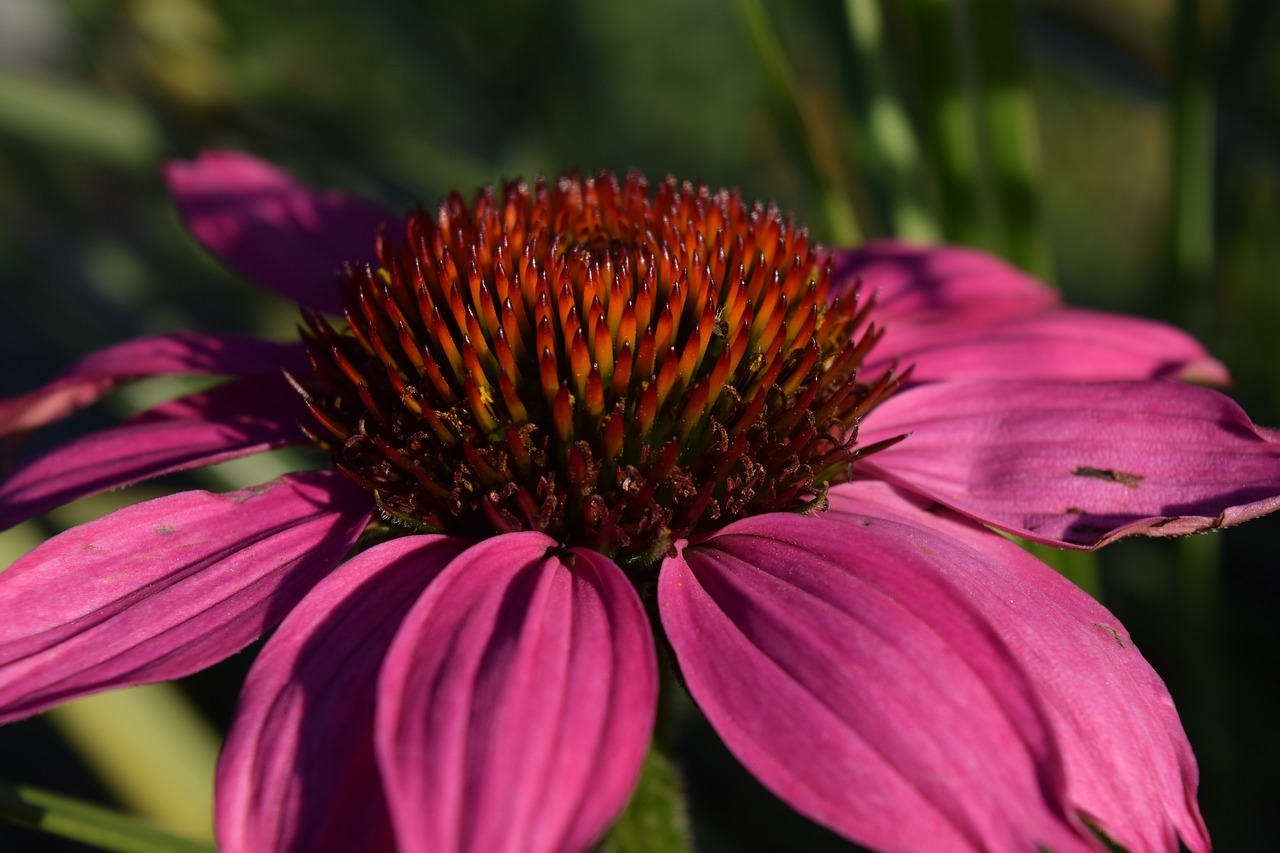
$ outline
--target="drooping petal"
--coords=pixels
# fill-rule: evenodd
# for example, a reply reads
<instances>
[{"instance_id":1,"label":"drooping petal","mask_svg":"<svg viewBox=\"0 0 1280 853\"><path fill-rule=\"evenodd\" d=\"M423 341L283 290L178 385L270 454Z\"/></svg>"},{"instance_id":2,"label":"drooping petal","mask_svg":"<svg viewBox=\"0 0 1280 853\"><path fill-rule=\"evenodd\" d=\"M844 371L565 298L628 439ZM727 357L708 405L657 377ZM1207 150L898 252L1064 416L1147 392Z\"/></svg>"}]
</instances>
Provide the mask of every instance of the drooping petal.
<instances>
[{"instance_id":1,"label":"drooping petal","mask_svg":"<svg viewBox=\"0 0 1280 853\"><path fill-rule=\"evenodd\" d=\"M0 402L0 436L27 431L58 420L92 403L125 382L156 375L212 375L249 376L281 373L281 369L298 370L306 366L305 351L301 344L282 344L239 336L182 333L131 340L91 353L42 388Z\"/></svg>"},{"instance_id":2,"label":"drooping petal","mask_svg":"<svg viewBox=\"0 0 1280 853\"><path fill-rule=\"evenodd\" d=\"M972 570L945 575L989 621L1029 675L1049 714L1064 758L1069 802L1131 853L1178 850L1177 835L1195 853L1207 852L1211 845L1195 800L1198 776L1195 760L1169 693L1116 618L1092 598L1013 543L936 505L929 512L882 483L863 482L835 487L830 492L831 514L853 527L873 519L892 519L952 540L947 548L973 552Z\"/></svg>"},{"instance_id":3,"label":"drooping petal","mask_svg":"<svg viewBox=\"0 0 1280 853\"><path fill-rule=\"evenodd\" d=\"M258 656L241 692L232 727L219 760L217 782L217 836L223 853L258 853L262 851L395 851L395 840L374 752L375 695L378 671L400 622L433 577L464 549L466 542L441 536L409 536L382 543L354 557L316 585L282 623Z\"/></svg>"},{"instance_id":4,"label":"drooping petal","mask_svg":"<svg viewBox=\"0 0 1280 853\"><path fill-rule=\"evenodd\" d=\"M296 423L307 412L300 399L279 376L234 381L154 408L125 425L87 435L63 445L35 459L0 482L0 529L5 529L34 516L81 497L136 483L148 478L215 463L305 441Z\"/></svg>"},{"instance_id":5,"label":"drooping petal","mask_svg":"<svg viewBox=\"0 0 1280 853\"><path fill-rule=\"evenodd\" d=\"M855 250L834 252L833 284L838 292L860 281L864 296L876 295L876 307L871 317L879 323L890 326L901 321L971 323L1010 317L1058 305L1057 292L990 254L959 246L927 247L893 241L873 241Z\"/></svg>"},{"instance_id":6,"label":"drooping petal","mask_svg":"<svg viewBox=\"0 0 1280 853\"><path fill-rule=\"evenodd\" d=\"M986 322L891 322L864 369L870 376L884 371L894 359L903 365L913 365L913 381L945 379L1038 379L1088 381L1143 379L1178 379L1220 385L1229 383L1228 371L1193 338L1168 325L1144 319L1093 311L1057 308Z\"/></svg>"},{"instance_id":7,"label":"drooping petal","mask_svg":"<svg viewBox=\"0 0 1280 853\"><path fill-rule=\"evenodd\" d=\"M977 560L940 538L888 521L863 526L773 513L736 522L665 562L660 575L658 608L690 692L726 744L759 780L799 811L855 841L883 851L1030 851L1041 845L1062 852L1098 849L1065 808L1058 755L1031 682L981 615L946 578L947 573L972 571Z\"/></svg>"},{"instance_id":8,"label":"drooping petal","mask_svg":"<svg viewBox=\"0 0 1280 853\"><path fill-rule=\"evenodd\" d=\"M1213 390L1171 382L1077 383L974 381L934 383L898 392L864 419L859 440L868 443L909 432L908 439L861 462L858 471L929 497L974 518L1035 541L1093 547L1130 534L1177 535L1228 526L1280 508L1280 442L1274 431L1257 428L1234 402Z\"/></svg>"},{"instance_id":9,"label":"drooping petal","mask_svg":"<svg viewBox=\"0 0 1280 853\"><path fill-rule=\"evenodd\" d=\"M306 472L229 494L186 492L131 506L53 537L0 574L0 723L15 720L74 697L104 690L183 676L208 666L243 648L280 620L304 593L340 561L365 525L371 510L367 495L335 472Z\"/></svg>"},{"instance_id":10,"label":"drooping petal","mask_svg":"<svg viewBox=\"0 0 1280 853\"><path fill-rule=\"evenodd\" d=\"M374 243L379 227L396 223L398 218L359 198L336 191L315 191L273 165L241 152L220 150L205 152L192 162L172 161L165 167L165 178L188 230L195 238L237 272L307 307L336 313L341 309L333 274L344 264L373 260Z\"/></svg>"},{"instance_id":11,"label":"drooping petal","mask_svg":"<svg viewBox=\"0 0 1280 853\"><path fill-rule=\"evenodd\" d=\"M472 851L488 853L582 850L599 837L623 806L637 778L651 732L656 706L656 655L641 603L622 571L599 553L577 549L563 556L552 539L538 533L516 533L488 539L466 551L438 576L404 621L387 658L379 684L377 735L378 756L400 846L405 851Z\"/></svg>"}]
</instances>

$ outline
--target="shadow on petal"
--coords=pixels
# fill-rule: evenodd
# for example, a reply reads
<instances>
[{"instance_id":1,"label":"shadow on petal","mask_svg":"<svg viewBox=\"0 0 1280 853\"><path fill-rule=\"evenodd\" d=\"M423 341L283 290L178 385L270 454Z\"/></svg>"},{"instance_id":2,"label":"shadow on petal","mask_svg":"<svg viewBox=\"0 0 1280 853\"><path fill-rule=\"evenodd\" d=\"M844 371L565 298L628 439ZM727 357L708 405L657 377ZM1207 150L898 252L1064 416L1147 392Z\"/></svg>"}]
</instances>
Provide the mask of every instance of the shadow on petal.
<instances>
[{"instance_id":1,"label":"shadow on petal","mask_svg":"<svg viewBox=\"0 0 1280 853\"><path fill-rule=\"evenodd\" d=\"M244 687L218 768L217 819L219 844L224 851L395 851L395 840L374 752L375 695L378 671L403 618L433 577L466 547L466 542L441 536L409 536L383 543L359 554L316 585L283 622L257 658Z\"/></svg>"},{"instance_id":2,"label":"shadow on petal","mask_svg":"<svg viewBox=\"0 0 1280 853\"><path fill-rule=\"evenodd\" d=\"M392 646L379 682L377 734L378 757L402 850L532 853L583 849L598 839L625 804L639 774L654 722L657 688L656 656L647 619L637 596L621 569L598 553L579 549L563 555L554 541L539 533L512 533L486 540L464 552L441 574L407 616Z\"/></svg>"},{"instance_id":3,"label":"shadow on petal","mask_svg":"<svg viewBox=\"0 0 1280 853\"><path fill-rule=\"evenodd\" d=\"M690 692L731 751L771 790L801 812L858 843L893 851L1028 851L1042 845L1063 852L1099 849L1065 805L1060 757L1032 682L986 621L939 571L968 571L975 558L941 539L888 520L861 526L823 518L763 515L730 525L663 563L658 607Z\"/></svg>"}]
</instances>

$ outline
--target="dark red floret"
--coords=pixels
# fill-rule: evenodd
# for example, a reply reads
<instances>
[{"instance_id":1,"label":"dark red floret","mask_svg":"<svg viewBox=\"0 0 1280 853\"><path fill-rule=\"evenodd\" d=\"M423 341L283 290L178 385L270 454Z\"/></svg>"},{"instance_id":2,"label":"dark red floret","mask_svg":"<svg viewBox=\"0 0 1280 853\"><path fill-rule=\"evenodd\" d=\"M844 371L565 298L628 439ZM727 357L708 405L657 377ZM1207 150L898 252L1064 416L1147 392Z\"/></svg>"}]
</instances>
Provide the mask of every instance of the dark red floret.
<instances>
[{"instance_id":1,"label":"dark red floret","mask_svg":"<svg viewBox=\"0 0 1280 853\"><path fill-rule=\"evenodd\" d=\"M809 510L821 505L828 485L848 479L854 459L877 448L857 448L857 421L902 381L889 373L864 380L856 371L880 334L865 322L869 304L853 290L831 300L830 265L806 235L772 207L744 204L736 193L665 180L652 189L634 172L622 184L605 172L591 180L574 177L482 189L470 206L456 193L432 215L420 209L409 214L403 238L378 237L378 266L342 271L343 324L308 313L304 332L316 375L297 383L318 423L310 433L348 477L372 492L383 512L413 528L476 537L514 530L540 530L566 544L595 548L630 566L651 565L680 538L763 512Z\"/></svg>"}]
</instances>

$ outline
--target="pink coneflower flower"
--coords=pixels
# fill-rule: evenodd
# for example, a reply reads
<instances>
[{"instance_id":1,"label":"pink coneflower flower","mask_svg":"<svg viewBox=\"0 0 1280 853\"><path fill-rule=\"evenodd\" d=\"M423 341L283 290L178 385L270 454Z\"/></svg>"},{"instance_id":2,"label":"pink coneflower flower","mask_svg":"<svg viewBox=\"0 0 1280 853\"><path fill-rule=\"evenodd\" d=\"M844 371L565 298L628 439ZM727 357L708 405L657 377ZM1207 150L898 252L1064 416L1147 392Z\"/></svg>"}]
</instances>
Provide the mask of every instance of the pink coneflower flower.
<instances>
[{"instance_id":1,"label":"pink coneflower flower","mask_svg":"<svg viewBox=\"0 0 1280 853\"><path fill-rule=\"evenodd\" d=\"M304 305L302 343L278 344L202 333L135 340L88 356L42 389L0 404L0 431L14 435L57 419L125 382L157 374L211 374L228 380L25 462L0 485L0 519L6 526L92 492L289 444L319 444L331 464L227 495L188 491L129 507L51 538L0 576L0 720L15 720L84 693L185 675L228 656L274 628L246 682L218 771L217 834L223 850L581 850L601 836L629 798L652 732L658 688L655 634L670 645L681 680L730 749L766 786L805 815L862 844L889 851L1102 851L1089 823L1134 852L1210 848L1195 800L1197 768L1167 691L1113 615L990 527L1041 542L1091 547L1131 533L1170 535L1222 527L1275 509L1280 501L1280 443L1221 394L1176 380L1225 381L1224 370L1190 338L1154 322L1062 308L1051 290L979 252L874 244L852 252L823 252L772 208L744 205L736 194L632 177L512 185L399 219L342 194L316 192L247 155L220 152L168 167L167 178L191 233L233 268Z\"/></svg>"}]
</instances>

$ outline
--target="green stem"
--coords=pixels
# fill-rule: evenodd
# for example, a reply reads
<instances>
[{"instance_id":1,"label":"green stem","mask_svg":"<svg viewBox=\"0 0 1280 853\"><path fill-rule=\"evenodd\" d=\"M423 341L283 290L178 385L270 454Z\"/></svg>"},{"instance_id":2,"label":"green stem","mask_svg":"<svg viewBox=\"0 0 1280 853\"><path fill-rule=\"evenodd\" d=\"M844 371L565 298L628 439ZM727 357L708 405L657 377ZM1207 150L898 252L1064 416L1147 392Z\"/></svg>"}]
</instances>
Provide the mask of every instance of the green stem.
<instances>
[{"instance_id":1,"label":"green stem","mask_svg":"<svg viewBox=\"0 0 1280 853\"><path fill-rule=\"evenodd\" d=\"M885 45L882 16L877 0L845 0L846 16L853 53L854 76L850 82L854 140L864 167L862 177L892 235L929 242L939 239L938 227L924 201L924 175L916 136L893 82Z\"/></svg>"},{"instance_id":2,"label":"green stem","mask_svg":"<svg viewBox=\"0 0 1280 853\"><path fill-rule=\"evenodd\" d=\"M1177 288L1175 294L1180 324L1202 335L1210 329L1211 307L1210 281L1214 263L1214 126L1216 110L1208 51L1201 37L1198 0L1178 0L1174 43L1173 140L1173 204L1171 246Z\"/></svg>"},{"instance_id":3,"label":"green stem","mask_svg":"<svg viewBox=\"0 0 1280 853\"><path fill-rule=\"evenodd\" d=\"M104 784L127 806L167 829L200 838L212 838L213 775L220 740L177 687L170 684L153 684L89 696L48 710L46 719L89 765Z\"/></svg>"},{"instance_id":4,"label":"green stem","mask_svg":"<svg viewBox=\"0 0 1280 853\"><path fill-rule=\"evenodd\" d=\"M1173 195L1170 248L1174 274L1172 298L1181 324L1203 337L1213 331L1215 316L1212 282L1216 263L1215 202L1215 45L1220 34L1208 15L1211 6L1194 0L1178 0L1173 43L1174 66L1172 115ZM1205 812L1221 824L1236 825L1239 814L1239 801L1231 792L1229 780L1239 779L1240 763L1237 744L1229 727L1231 686L1229 671L1220 664L1224 660L1220 597L1221 546L1216 536L1201 535L1180 539L1173 583L1179 613L1179 651L1191 688L1180 702L1189 732L1195 740L1203 774Z\"/></svg>"},{"instance_id":5,"label":"green stem","mask_svg":"<svg viewBox=\"0 0 1280 853\"><path fill-rule=\"evenodd\" d=\"M978 132L972 94L973 72L959 48L969 42L960 36L962 10L948 0L913 0L908 4L913 14L918 45L918 68L924 107L923 115L940 206L944 232L947 238L971 245L990 246L992 242L982 203L982 173Z\"/></svg>"},{"instance_id":6,"label":"green stem","mask_svg":"<svg viewBox=\"0 0 1280 853\"><path fill-rule=\"evenodd\" d=\"M1046 280L1053 279L1053 261L1038 194L1040 163L1034 110L1025 63L1019 47L1018 4L1012 0L984 0L970 5L975 43L975 56L978 70L980 110L985 127L1005 256L1021 267Z\"/></svg>"}]
</instances>

